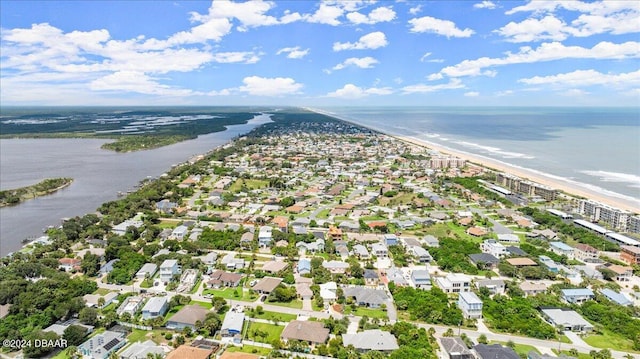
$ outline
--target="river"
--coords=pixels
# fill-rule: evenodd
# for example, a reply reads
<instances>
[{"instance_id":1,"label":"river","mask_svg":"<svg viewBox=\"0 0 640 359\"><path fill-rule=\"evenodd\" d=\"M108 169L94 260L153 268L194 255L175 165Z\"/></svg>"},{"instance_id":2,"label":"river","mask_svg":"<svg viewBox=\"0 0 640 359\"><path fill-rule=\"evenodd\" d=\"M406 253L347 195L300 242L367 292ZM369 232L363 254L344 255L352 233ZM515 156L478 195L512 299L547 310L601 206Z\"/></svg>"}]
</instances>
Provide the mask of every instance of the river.
<instances>
[{"instance_id":1,"label":"river","mask_svg":"<svg viewBox=\"0 0 640 359\"><path fill-rule=\"evenodd\" d=\"M256 116L246 124L228 126L226 131L202 135L195 139L151 150L123 153L119 153L99 148L109 140L90 139L0 139L0 189L11 189L34 184L46 178L63 177L73 178L74 182L68 187L50 195L26 201L16 206L0 208L0 257L21 249L23 239L41 236L43 229L51 225L60 225L62 218L78 216L95 211L102 203L116 199L118 192L131 190L143 179L149 176L156 177L167 171L172 165L184 162L195 155L205 153L237 136L248 132L259 125L270 122L270 115L262 114Z\"/></svg>"}]
</instances>

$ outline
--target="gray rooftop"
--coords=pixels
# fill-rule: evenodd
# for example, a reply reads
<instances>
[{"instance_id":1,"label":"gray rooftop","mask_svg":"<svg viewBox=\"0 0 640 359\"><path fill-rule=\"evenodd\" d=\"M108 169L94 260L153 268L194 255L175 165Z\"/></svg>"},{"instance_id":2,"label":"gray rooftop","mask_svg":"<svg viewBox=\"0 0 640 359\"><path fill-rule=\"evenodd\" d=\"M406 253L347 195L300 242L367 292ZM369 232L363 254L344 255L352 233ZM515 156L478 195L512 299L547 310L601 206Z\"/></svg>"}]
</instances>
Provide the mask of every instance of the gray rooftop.
<instances>
[{"instance_id":1,"label":"gray rooftop","mask_svg":"<svg viewBox=\"0 0 640 359\"><path fill-rule=\"evenodd\" d=\"M396 338L391 333L377 329L373 330L368 330L354 334L342 334L343 342L344 346L352 345L357 349L365 350L386 351L392 351L399 348Z\"/></svg>"}]
</instances>

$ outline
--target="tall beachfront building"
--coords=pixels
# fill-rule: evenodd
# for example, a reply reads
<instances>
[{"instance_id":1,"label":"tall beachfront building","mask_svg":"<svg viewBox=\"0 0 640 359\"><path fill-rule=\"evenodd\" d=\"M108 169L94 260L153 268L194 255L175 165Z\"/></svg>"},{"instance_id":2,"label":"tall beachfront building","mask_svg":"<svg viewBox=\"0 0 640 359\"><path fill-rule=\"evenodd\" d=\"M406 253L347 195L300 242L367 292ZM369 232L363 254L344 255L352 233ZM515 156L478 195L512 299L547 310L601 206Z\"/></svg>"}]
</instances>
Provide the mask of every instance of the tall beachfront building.
<instances>
[{"instance_id":1,"label":"tall beachfront building","mask_svg":"<svg viewBox=\"0 0 640 359\"><path fill-rule=\"evenodd\" d=\"M624 232L628 231L637 233L640 226L639 219L633 216L631 212L626 211L611 207L595 201L589 200L581 200L579 204L579 214L583 215L593 222L601 222L611 227L616 230ZM630 222L633 222L631 227L629 226ZM634 230L630 230L632 226Z\"/></svg>"}]
</instances>

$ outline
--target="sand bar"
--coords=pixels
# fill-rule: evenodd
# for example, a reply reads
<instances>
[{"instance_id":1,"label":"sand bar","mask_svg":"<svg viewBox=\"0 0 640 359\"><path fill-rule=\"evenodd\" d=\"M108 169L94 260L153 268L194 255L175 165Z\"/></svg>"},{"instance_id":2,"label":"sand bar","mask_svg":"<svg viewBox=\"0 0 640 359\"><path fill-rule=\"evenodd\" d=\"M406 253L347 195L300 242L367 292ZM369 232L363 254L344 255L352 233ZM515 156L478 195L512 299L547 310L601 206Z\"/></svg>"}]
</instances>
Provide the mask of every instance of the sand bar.
<instances>
[{"instance_id":1,"label":"sand bar","mask_svg":"<svg viewBox=\"0 0 640 359\"><path fill-rule=\"evenodd\" d=\"M636 213L640 213L640 198L627 199L609 195L605 192L589 188L585 184L529 169L516 166L480 155L456 150L421 139L415 137L395 135L379 129L363 125L359 123L341 118L337 115L329 112L313 109L308 110L323 114L354 125L364 127L408 143L428 148L444 154L452 155L483 167L497 171L507 173L562 191L568 195L590 199L618 209L625 210Z\"/></svg>"}]
</instances>

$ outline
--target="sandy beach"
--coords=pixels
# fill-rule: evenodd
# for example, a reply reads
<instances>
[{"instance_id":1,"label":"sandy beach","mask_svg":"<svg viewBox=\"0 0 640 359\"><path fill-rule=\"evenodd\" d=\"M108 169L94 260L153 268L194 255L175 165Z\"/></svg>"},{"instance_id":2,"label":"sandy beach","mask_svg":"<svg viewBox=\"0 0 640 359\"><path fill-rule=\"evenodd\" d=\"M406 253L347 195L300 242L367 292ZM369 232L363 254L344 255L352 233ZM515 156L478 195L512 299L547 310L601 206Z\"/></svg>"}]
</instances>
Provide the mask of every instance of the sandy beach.
<instances>
[{"instance_id":1,"label":"sandy beach","mask_svg":"<svg viewBox=\"0 0 640 359\"><path fill-rule=\"evenodd\" d=\"M456 151L449 148L445 148L436 144L411 137L386 134L402 141L435 150L441 153L455 156L466 160L470 162L493 170L508 173L544 185L560 190L574 197L581 197L597 201L612 207L637 213L640 213L640 204L630 202L620 198L611 197L601 193L580 187L580 184L576 184L554 178L550 176L514 166L482 156L477 155L465 152Z\"/></svg>"},{"instance_id":2,"label":"sandy beach","mask_svg":"<svg viewBox=\"0 0 640 359\"><path fill-rule=\"evenodd\" d=\"M495 171L508 173L561 191L570 196L590 199L618 209L625 210L635 213L640 213L640 198L629 200L608 195L601 191L589 189L587 185L577 182L555 176L516 166L480 155L456 150L414 137L394 135L380 129L362 125L362 124L341 118L335 114L320 110L308 108L308 110L323 114L355 125L371 129L373 131L379 132L402 141L467 160L472 163Z\"/></svg>"}]
</instances>

